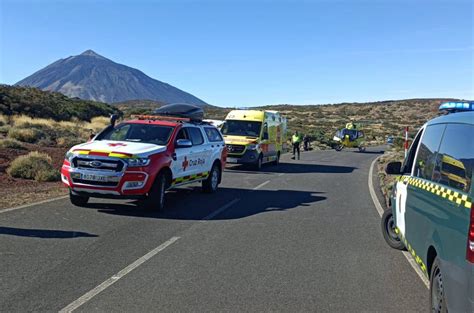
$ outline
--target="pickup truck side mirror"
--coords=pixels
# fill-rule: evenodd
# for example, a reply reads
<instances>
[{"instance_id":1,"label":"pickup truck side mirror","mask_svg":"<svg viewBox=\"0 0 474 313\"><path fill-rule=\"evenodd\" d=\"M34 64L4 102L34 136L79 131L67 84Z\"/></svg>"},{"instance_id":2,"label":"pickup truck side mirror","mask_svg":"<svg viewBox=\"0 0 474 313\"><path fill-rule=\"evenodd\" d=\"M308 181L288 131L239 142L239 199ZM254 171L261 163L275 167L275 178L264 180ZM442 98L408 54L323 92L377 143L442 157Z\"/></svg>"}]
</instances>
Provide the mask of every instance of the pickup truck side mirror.
<instances>
[{"instance_id":1,"label":"pickup truck side mirror","mask_svg":"<svg viewBox=\"0 0 474 313\"><path fill-rule=\"evenodd\" d=\"M193 146L192 142L190 140L186 139L178 139L176 143L176 148L189 148Z\"/></svg>"},{"instance_id":2,"label":"pickup truck side mirror","mask_svg":"<svg viewBox=\"0 0 474 313\"><path fill-rule=\"evenodd\" d=\"M388 163L385 170L386 174L391 175L397 175L401 174L401 169L402 163L400 162L392 162Z\"/></svg>"}]
</instances>

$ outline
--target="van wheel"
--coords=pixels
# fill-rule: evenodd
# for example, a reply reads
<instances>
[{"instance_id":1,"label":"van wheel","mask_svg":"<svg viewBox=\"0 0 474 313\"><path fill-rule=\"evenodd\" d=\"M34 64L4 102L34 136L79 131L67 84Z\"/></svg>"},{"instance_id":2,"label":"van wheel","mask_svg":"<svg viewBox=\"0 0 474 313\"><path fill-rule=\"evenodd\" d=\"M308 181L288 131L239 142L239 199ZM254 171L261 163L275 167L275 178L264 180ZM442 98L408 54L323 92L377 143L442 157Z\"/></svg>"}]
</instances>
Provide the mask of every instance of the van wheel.
<instances>
[{"instance_id":1,"label":"van wheel","mask_svg":"<svg viewBox=\"0 0 474 313\"><path fill-rule=\"evenodd\" d=\"M439 259L435 257L432 267L430 278L430 296L431 312L442 313L446 313L447 311L446 299L445 296L442 273L439 264Z\"/></svg>"},{"instance_id":2,"label":"van wheel","mask_svg":"<svg viewBox=\"0 0 474 313\"><path fill-rule=\"evenodd\" d=\"M167 182L166 176L161 172L156 178L154 183L150 190L146 199L142 202L142 206L147 209L152 210L163 210L165 206L165 194L166 190Z\"/></svg>"},{"instance_id":3,"label":"van wheel","mask_svg":"<svg viewBox=\"0 0 474 313\"><path fill-rule=\"evenodd\" d=\"M395 223L391 209L387 209L389 210L385 210L384 214L382 215L382 219L381 223L382 231L383 236L388 245L393 248L399 250L404 250L405 248L403 243L398 235L395 230Z\"/></svg>"},{"instance_id":4,"label":"van wheel","mask_svg":"<svg viewBox=\"0 0 474 313\"><path fill-rule=\"evenodd\" d=\"M221 173L220 167L216 164L214 164L209 175L207 179L202 182L202 188L205 193L214 193L217 191L220 179Z\"/></svg>"},{"instance_id":5,"label":"van wheel","mask_svg":"<svg viewBox=\"0 0 474 313\"><path fill-rule=\"evenodd\" d=\"M77 195L73 194L71 190L69 193L70 201L73 205L81 207L86 206L87 202L88 204L89 197Z\"/></svg>"}]
</instances>

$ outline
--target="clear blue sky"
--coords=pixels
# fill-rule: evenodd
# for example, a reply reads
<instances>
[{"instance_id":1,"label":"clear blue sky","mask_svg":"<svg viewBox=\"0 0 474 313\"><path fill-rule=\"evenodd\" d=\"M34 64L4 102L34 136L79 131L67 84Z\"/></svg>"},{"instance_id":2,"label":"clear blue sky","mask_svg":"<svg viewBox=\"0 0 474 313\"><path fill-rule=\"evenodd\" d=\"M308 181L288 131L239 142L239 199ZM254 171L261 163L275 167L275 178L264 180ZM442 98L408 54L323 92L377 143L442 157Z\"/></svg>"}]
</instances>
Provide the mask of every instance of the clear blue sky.
<instances>
[{"instance_id":1,"label":"clear blue sky","mask_svg":"<svg viewBox=\"0 0 474 313\"><path fill-rule=\"evenodd\" d=\"M248 106L283 103L300 104L316 104L349 101L365 101L422 97L451 97L474 99L473 75L474 51L473 0L436 0L256 1L106 1L48 1L1 0L1 28L0 83L12 84L56 60L91 49L119 63L140 69L148 75L189 92L209 103L222 106Z\"/></svg>"}]
</instances>

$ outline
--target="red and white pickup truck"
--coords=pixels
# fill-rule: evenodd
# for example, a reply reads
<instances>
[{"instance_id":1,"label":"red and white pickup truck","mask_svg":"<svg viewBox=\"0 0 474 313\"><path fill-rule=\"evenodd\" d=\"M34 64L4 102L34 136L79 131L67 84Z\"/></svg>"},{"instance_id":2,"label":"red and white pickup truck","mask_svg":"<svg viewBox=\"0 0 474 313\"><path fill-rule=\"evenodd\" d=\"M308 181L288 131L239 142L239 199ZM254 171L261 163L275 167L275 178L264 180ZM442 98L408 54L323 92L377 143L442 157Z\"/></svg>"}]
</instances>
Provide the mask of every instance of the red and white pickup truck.
<instances>
[{"instance_id":1,"label":"red and white pickup truck","mask_svg":"<svg viewBox=\"0 0 474 313\"><path fill-rule=\"evenodd\" d=\"M189 183L202 182L203 191L211 193L216 191L221 180L227 154L224 141L218 129L210 124L199 122L193 122L189 119L182 118L151 116L139 116L138 118L118 124L113 123L89 142L72 147L67 153L61 171L62 182L70 189L70 201L77 206L85 206L90 197L126 199L141 199L144 206L149 208L162 209L165 204L165 190Z\"/></svg>"}]
</instances>

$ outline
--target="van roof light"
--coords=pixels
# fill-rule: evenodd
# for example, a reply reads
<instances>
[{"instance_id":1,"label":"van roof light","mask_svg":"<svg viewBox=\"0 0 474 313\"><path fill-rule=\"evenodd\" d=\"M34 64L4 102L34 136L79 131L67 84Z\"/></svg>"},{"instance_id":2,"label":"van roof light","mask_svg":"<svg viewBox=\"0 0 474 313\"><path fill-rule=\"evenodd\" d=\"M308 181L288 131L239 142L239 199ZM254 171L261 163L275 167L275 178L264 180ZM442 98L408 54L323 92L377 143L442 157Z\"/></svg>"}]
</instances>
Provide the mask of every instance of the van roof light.
<instances>
[{"instance_id":1,"label":"van roof light","mask_svg":"<svg viewBox=\"0 0 474 313\"><path fill-rule=\"evenodd\" d=\"M470 111L474 111L474 102L460 101L458 102L446 102L441 104L439 108L440 111L446 111L452 113L457 112Z\"/></svg>"}]
</instances>

